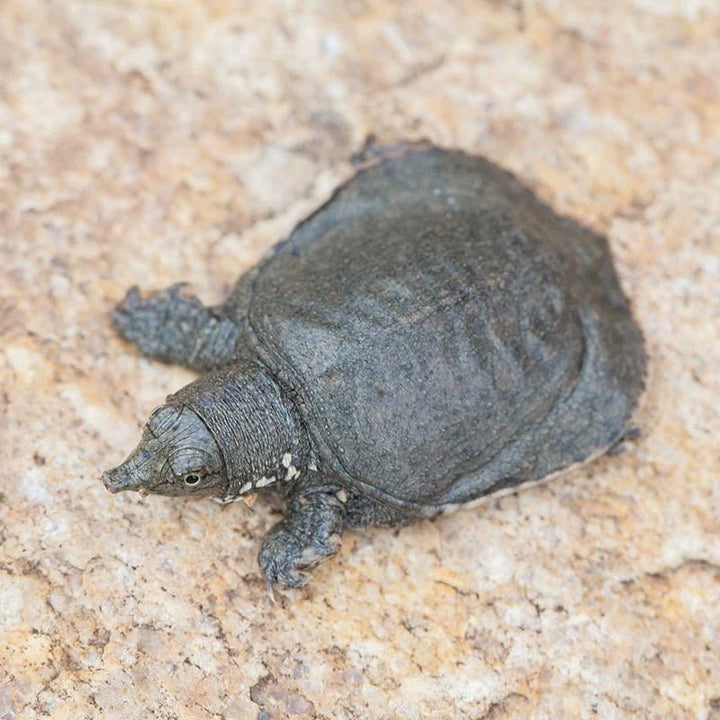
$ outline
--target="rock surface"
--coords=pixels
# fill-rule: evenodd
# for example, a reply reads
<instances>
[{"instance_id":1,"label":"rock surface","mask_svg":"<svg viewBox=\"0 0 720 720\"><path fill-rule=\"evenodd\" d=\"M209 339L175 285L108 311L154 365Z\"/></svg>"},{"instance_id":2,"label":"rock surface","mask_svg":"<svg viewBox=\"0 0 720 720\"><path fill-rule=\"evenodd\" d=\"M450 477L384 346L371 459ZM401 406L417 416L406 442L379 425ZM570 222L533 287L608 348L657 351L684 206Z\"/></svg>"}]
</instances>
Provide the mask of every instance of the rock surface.
<instances>
[{"instance_id":1,"label":"rock surface","mask_svg":"<svg viewBox=\"0 0 720 720\"><path fill-rule=\"evenodd\" d=\"M0 382L0 441L5 477L0 490L0 718L502 718L720 718L720 45L720 6L713 0L634 0L606 5L593 0L463 1L303 3L286 0L236 4L227 0L6 0L0 12ZM519 174L556 208L608 234L623 282L646 334L650 360L648 392L638 419L643 435L618 455L480 508L401 530L347 533L340 557L315 571L309 590L276 592L277 604L269 603L255 561L260 536L276 518L272 503L228 506L106 494L98 475L130 450L149 411L192 375L142 359L112 332L108 312L132 283L148 290L188 279L206 302L220 301L235 278L352 172L349 160L371 134L383 143L420 138L486 155Z\"/></svg>"}]
</instances>

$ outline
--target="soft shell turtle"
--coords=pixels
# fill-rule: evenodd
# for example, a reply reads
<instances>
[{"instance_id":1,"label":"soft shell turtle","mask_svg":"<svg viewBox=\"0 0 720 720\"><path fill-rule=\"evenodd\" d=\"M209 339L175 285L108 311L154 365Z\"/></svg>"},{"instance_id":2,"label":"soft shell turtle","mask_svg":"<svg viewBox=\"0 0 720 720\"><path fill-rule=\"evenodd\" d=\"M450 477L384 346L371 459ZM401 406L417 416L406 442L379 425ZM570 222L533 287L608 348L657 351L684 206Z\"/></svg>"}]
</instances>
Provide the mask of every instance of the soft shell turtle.
<instances>
[{"instance_id":1,"label":"soft shell turtle","mask_svg":"<svg viewBox=\"0 0 720 720\"><path fill-rule=\"evenodd\" d=\"M301 570L336 552L343 527L402 524L439 513L500 490L535 481L604 452L622 439L643 386L645 359L642 336L619 286L605 239L570 220L559 217L511 175L481 157L429 147L408 147L363 169L281 242L257 268L241 277L226 303L209 309L176 286L144 300L133 288L113 316L120 333L148 356L185 365L205 374L172 396L150 417L138 447L121 466L104 474L106 488L176 496L214 497L222 502L242 498L267 485L283 486L288 512L263 540L258 562L267 582L299 587L307 581Z\"/></svg>"}]
</instances>

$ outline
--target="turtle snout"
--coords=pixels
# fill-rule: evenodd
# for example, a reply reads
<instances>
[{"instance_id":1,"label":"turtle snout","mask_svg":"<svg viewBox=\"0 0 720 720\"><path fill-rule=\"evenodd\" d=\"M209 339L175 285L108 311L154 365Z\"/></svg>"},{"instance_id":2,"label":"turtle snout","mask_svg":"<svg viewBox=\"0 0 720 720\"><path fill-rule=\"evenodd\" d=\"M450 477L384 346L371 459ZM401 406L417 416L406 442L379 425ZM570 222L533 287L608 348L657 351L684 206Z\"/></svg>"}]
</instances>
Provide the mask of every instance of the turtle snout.
<instances>
[{"instance_id":1,"label":"turtle snout","mask_svg":"<svg viewBox=\"0 0 720 720\"><path fill-rule=\"evenodd\" d=\"M102 477L103 482L107 490L114 494L126 490L138 490L138 484L130 471L123 464L119 467L103 472Z\"/></svg>"}]
</instances>

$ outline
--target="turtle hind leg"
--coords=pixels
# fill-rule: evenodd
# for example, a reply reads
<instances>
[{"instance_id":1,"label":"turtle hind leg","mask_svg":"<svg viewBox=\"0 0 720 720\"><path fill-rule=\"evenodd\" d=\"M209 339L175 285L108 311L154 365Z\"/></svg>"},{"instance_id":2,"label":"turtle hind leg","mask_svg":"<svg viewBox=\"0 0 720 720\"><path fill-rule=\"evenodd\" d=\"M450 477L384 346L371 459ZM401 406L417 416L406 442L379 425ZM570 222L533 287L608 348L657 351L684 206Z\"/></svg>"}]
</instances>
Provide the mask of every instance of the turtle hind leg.
<instances>
[{"instance_id":1,"label":"turtle hind leg","mask_svg":"<svg viewBox=\"0 0 720 720\"><path fill-rule=\"evenodd\" d=\"M131 288L122 302L117 306L112 316L115 327L124 338L136 345L143 355L167 362L180 364L195 370L202 371L223 365L232 359L238 335L238 328L232 320L213 309L205 307L198 299L183 293L184 284L178 284L142 300L137 287Z\"/></svg>"}]
</instances>

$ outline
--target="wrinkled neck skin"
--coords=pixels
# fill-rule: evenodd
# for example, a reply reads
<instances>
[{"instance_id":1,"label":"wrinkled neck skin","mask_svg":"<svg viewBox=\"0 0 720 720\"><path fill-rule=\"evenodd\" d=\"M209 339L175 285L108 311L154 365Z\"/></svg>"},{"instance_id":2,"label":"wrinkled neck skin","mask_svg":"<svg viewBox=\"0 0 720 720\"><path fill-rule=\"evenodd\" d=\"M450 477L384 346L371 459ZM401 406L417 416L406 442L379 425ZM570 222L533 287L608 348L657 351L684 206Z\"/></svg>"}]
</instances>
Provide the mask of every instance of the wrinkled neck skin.
<instances>
[{"instance_id":1,"label":"wrinkled neck skin","mask_svg":"<svg viewBox=\"0 0 720 720\"><path fill-rule=\"evenodd\" d=\"M269 485L288 485L307 473L312 465L310 443L306 429L294 405L279 384L265 368L248 361L208 373L168 398L167 404L178 408L189 407L202 419L220 449L228 482L217 499L221 502L229 502Z\"/></svg>"}]
</instances>

